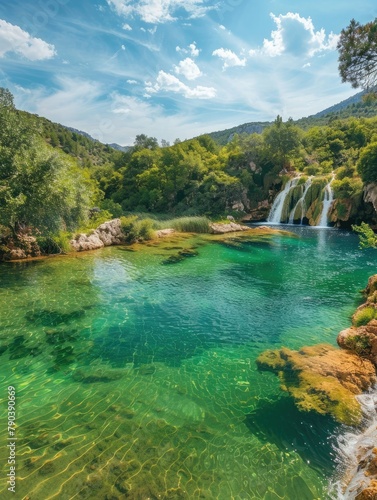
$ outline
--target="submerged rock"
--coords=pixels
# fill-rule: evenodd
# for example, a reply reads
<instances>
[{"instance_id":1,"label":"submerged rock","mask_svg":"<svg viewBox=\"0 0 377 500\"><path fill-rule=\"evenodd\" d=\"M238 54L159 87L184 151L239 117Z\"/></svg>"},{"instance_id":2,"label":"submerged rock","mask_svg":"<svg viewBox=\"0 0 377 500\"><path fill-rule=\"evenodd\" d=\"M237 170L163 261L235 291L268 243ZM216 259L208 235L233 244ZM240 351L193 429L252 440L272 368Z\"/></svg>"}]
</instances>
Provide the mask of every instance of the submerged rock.
<instances>
[{"instance_id":1,"label":"submerged rock","mask_svg":"<svg viewBox=\"0 0 377 500\"><path fill-rule=\"evenodd\" d=\"M257 365L260 370L267 370L277 374L281 382L281 388L292 395L298 408L303 411L315 411L321 414L329 414L338 422L352 425L360 422L362 415L360 405L355 396L366 390L374 384L376 380L374 365L368 360L361 361L359 356L353 353L335 348L330 345L320 344L295 351L285 348L263 352L257 359Z\"/></svg>"},{"instance_id":2,"label":"submerged rock","mask_svg":"<svg viewBox=\"0 0 377 500\"><path fill-rule=\"evenodd\" d=\"M93 369L87 368L89 369L78 369L74 371L72 376L74 381L78 382L87 383L106 383L118 380L122 378L125 374L125 371L120 369L100 368Z\"/></svg>"}]
</instances>

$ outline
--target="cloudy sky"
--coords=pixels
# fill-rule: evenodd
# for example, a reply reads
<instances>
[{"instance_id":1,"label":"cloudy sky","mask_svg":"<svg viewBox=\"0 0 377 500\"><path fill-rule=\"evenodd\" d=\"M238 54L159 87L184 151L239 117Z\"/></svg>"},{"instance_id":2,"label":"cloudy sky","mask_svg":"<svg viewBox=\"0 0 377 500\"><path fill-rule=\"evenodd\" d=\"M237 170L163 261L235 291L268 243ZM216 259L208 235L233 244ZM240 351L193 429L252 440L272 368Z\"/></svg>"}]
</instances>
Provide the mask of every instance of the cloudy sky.
<instances>
[{"instance_id":1,"label":"cloudy sky","mask_svg":"<svg viewBox=\"0 0 377 500\"><path fill-rule=\"evenodd\" d=\"M309 116L356 93L348 84L342 84L338 75L336 43L340 31L354 18L363 24L377 17L376 0L237 0L34 0L3 0L0 6L0 86L9 88L14 95L17 107L46 117L54 121L86 131L103 142L130 145L137 134L143 133L165 140L183 139L253 121L270 121L280 114L283 118Z\"/></svg>"}]
</instances>

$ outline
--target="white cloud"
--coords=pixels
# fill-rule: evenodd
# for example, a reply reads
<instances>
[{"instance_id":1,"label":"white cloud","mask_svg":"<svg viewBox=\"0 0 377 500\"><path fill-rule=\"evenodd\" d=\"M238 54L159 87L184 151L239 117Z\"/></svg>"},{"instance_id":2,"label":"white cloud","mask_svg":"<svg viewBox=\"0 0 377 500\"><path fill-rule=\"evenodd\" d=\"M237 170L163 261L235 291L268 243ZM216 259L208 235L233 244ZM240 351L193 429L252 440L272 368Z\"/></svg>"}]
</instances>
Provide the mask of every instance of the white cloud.
<instances>
[{"instance_id":1,"label":"white cloud","mask_svg":"<svg viewBox=\"0 0 377 500\"><path fill-rule=\"evenodd\" d=\"M126 22L124 25L123 23L122 29L126 31L132 31L132 27L128 24Z\"/></svg>"},{"instance_id":2,"label":"white cloud","mask_svg":"<svg viewBox=\"0 0 377 500\"><path fill-rule=\"evenodd\" d=\"M127 82L128 84L133 85L137 84L138 82L136 80L128 79Z\"/></svg>"},{"instance_id":3,"label":"white cloud","mask_svg":"<svg viewBox=\"0 0 377 500\"><path fill-rule=\"evenodd\" d=\"M178 66L174 66L175 73L183 75L186 79L190 80L194 80L201 76L203 74L202 73L196 63L190 58L187 58L179 62Z\"/></svg>"},{"instance_id":4,"label":"white cloud","mask_svg":"<svg viewBox=\"0 0 377 500\"><path fill-rule=\"evenodd\" d=\"M11 52L19 54L32 61L49 59L55 56L56 53L54 45L48 43L39 38L35 38L18 26L12 24L0 19L0 57L3 57L6 53Z\"/></svg>"},{"instance_id":5,"label":"white cloud","mask_svg":"<svg viewBox=\"0 0 377 500\"><path fill-rule=\"evenodd\" d=\"M311 17L306 18L302 17L297 13L288 12L288 14L276 16L271 13L270 15L276 25L277 29L271 32L271 39L264 39L262 48L258 50L250 50L249 55L254 56L260 54L272 57L279 56L285 53L300 57L311 57L317 53L328 50L335 50L339 37L331 32L327 37L324 29L316 31Z\"/></svg>"},{"instance_id":6,"label":"white cloud","mask_svg":"<svg viewBox=\"0 0 377 500\"><path fill-rule=\"evenodd\" d=\"M169 73L160 70L154 86L151 82L146 82L146 90L148 94L155 93L162 91L168 91L180 94L189 99L213 99L216 95L216 89L212 87L206 87L202 86L190 87L182 82L175 76Z\"/></svg>"},{"instance_id":7,"label":"white cloud","mask_svg":"<svg viewBox=\"0 0 377 500\"><path fill-rule=\"evenodd\" d=\"M182 48L178 46L176 47L176 51L185 54L189 54L193 57L197 57L199 55L200 51L201 50L197 48L196 43L195 41L188 46L188 48Z\"/></svg>"},{"instance_id":8,"label":"white cloud","mask_svg":"<svg viewBox=\"0 0 377 500\"><path fill-rule=\"evenodd\" d=\"M246 64L246 58L242 58L242 59L229 49L220 48L213 51L212 55L216 56L223 60L223 70L224 70L229 67L241 66L245 66Z\"/></svg>"},{"instance_id":9,"label":"white cloud","mask_svg":"<svg viewBox=\"0 0 377 500\"><path fill-rule=\"evenodd\" d=\"M109 6L113 8L118 14L127 17L140 17L144 22L157 24L176 20L174 15L177 10L184 10L190 18L195 18L204 16L209 10L213 10L216 6L210 5L205 6L204 3L209 3L209 0L106 0Z\"/></svg>"},{"instance_id":10,"label":"white cloud","mask_svg":"<svg viewBox=\"0 0 377 500\"><path fill-rule=\"evenodd\" d=\"M121 45L121 50L125 51L126 49L125 45Z\"/></svg>"}]
</instances>

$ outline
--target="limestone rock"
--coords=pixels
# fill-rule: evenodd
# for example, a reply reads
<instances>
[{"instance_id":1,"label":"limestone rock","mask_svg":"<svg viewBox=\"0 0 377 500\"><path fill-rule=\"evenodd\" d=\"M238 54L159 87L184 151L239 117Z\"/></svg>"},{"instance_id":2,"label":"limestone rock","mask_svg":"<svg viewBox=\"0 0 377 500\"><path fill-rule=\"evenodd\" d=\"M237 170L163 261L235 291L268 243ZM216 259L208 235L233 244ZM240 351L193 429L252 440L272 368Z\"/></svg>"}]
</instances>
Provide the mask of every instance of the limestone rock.
<instances>
[{"instance_id":1,"label":"limestone rock","mask_svg":"<svg viewBox=\"0 0 377 500\"><path fill-rule=\"evenodd\" d=\"M377 320L374 319L366 325L357 327L350 327L340 332L337 338L338 345L342 348L353 352L364 358L370 360L377 367Z\"/></svg>"},{"instance_id":2,"label":"limestone rock","mask_svg":"<svg viewBox=\"0 0 377 500\"><path fill-rule=\"evenodd\" d=\"M210 233L213 234L223 234L233 232L250 230L250 227L242 225L232 222L228 224L218 223L214 223L210 224Z\"/></svg>"},{"instance_id":3,"label":"limestone rock","mask_svg":"<svg viewBox=\"0 0 377 500\"><path fill-rule=\"evenodd\" d=\"M348 351L337 349L330 345L321 344L294 351L286 348L264 352L256 359L259 370L267 370L277 374L281 382L281 388L292 395L298 408L303 411L315 411L319 413L332 415L334 419L341 423L352 424L359 423L361 419L361 408L355 396L371 387L376 380L375 369L372 363L368 360L363 360L357 355Z\"/></svg>"},{"instance_id":4,"label":"limestone rock","mask_svg":"<svg viewBox=\"0 0 377 500\"><path fill-rule=\"evenodd\" d=\"M370 297L376 290L377 292L377 274L372 276L371 276L368 281L367 287L363 290L363 294L367 296L365 297Z\"/></svg>"},{"instance_id":5,"label":"limestone rock","mask_svg":"<svg viewBox=\"0 0 377 500\"><path fill-rule=\"evenodd\" d=\"M375 210L377 213L377 183L370 183L364 187L364 201L372 203Z\"/></svg>"},{"instance_id":6,"label":"limestone rock","mask_svg":"<svg viewBox=\"0 0 377 500\"><path fill-rule=\"evenodd\" d=\"M124 240L124 236L122 231L120 219L114 219L100 225L97 229L92 231L88 234L81 233L76 236L70 243L72 247L75 251L81 251L92 250L112 245L121 244Z\"/></svg>"},{"instance_id":7,"label":"limestone rock","mask_svg":"<svg viewBox=\"0 0 377 500\"><path fill-rule=\"evenodd\" d=\"M124 241L124 237L121 225L120 218L103 223L95 230L100 240L103 242L104 246L109 246L119 244Z\"/></svg>"},{"instance_id":8,"label":"limestone rock","mask_svg":"<svg viewBox=\"0 0 377 500\"><path fill-rule=\"evenodd\" d=\"M81 251L92 250L104 247L104 243L101 241L96 232L92 232L94 233L88 235L83 233L78 234L74 239L70 241L70 244L75 251Z\"/></svg>"},{"instance_id":9,"label":"limestone rock","mask_svg":"<svg viewBox=\"0 0 377 500\"><path fill-rule=\"evenodd\" d=\"M169 229L165 229L156 231L156 236L157 238L161 238L164 237L169 236L174 233L175 233L175 230L171 228L167 228Z\"/></svg>"}]
</instances>

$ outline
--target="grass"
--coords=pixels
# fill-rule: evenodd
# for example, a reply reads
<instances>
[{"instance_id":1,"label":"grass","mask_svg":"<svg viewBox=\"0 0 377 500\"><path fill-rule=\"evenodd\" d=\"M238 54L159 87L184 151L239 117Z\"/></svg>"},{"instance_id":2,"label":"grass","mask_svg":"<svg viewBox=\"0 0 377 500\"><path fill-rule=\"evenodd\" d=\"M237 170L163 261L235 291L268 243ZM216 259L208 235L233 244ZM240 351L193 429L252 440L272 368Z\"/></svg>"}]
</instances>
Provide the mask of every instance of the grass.
<instances>
[{"instance_id":1,"label":"grass","mask_svg":"<svg viewBox=\"0 0 377 500\"><path fill-rule=\"evenodd\" d=\"M155 222L154 227L157 229L162 229L171 228L181 232L206 233L208 233L211 221L207 217L199 216L193 216L191 217L187 216L173 219Z\"/></svg>"},{"instance_id":2,"label":"grass","mask_svg":"<svg viewBox=\"0 0 377 500\"><path fill-rule=\"evenodd\" d=\"M377 310L373 307L366 307L356 312L353 317L353 325L357 327L361 326L366 325L377 316Z\"/></svg>"}]
</instances>

